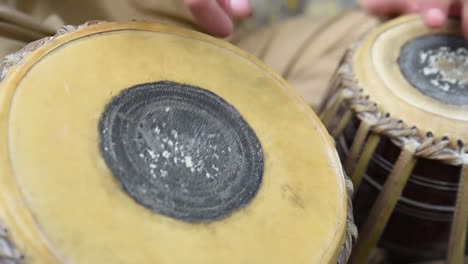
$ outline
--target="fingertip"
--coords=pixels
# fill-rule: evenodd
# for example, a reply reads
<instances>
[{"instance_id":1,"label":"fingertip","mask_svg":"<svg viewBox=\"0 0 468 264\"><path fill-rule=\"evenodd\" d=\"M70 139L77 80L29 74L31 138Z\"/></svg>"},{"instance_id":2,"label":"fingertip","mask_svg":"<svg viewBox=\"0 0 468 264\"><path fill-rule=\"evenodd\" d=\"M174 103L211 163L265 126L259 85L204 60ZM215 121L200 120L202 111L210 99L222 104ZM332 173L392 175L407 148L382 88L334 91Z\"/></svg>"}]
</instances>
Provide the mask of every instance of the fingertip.
<instances>
[{"instance_id":1,"label":"fingertip","mask_svg":"<svg viewBox=\"0 0 468 264\"><path fill-rule=\"evenodd\" d=\"M206 32L207 33L213 36L222 38L227 37L234 33L234 23L230 20L223 20L225 21L220 21L216 24L211 22L205 23L202 22L201 25Z\"/></svg>"},{"instance_id":2,"label":"fingertip","mask_svg":"<svg viewBox=\"0 0 468 264\"><path fill-rule=\"evenodd\" d=\"M234 33L234 25L231 20L231 22L229 23L227 23L221 27L220 26L217 30L210 32L209 33L216 36L221 37L227 37Z\"/></svg>"},{"instance_id":3,"label":"fingertip","mask_svg":"<svg viewBox=\"0 0 468 264\"><path fill-rule=\"evenodd\" d=\"M250 1L248 0L229 0L229 4L230 10L231 15L237 17L246 17L250 16L251 12L251 8Z\"/></svg>"},{"instance_id":4,"label":"fingertip","mask_svg":"<svg viewBox=\"0 0 468 264\"><path fill-rule=\"evenodd\" d=\"M447 14L442 11L441 9L435 8L430 8L423 12L423 19L426 25L432 28L439 28L443 26L446 22L447 18Z\"/></svg>"},{"instance_id":5,"label":"fingertip","mask_svg":"<svg viewBox=\"0 0 468 264\"><path fill-rule=\"evenodd\" d=\"M185 5L188 7L197 23L206 33L219 37L226 37L233 33L234 29L234 25L232 21L229 17L225 12L217 3L210 0L184 0Z\"/></svg>"}]
</instances>

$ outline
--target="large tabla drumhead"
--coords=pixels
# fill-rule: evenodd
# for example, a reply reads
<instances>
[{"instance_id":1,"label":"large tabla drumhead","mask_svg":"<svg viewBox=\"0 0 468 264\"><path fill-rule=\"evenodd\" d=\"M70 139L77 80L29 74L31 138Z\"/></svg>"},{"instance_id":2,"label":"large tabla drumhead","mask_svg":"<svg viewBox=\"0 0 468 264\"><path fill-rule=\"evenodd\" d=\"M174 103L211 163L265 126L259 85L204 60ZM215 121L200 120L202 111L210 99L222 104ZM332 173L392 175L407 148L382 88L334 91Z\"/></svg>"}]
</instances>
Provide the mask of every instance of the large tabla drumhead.
<instances>
[{"instance_id":1,"label":"large tabla drumhead","mask_svg":"<svg viewBox=\"0 0 468 264\"><path fill-rule=\"evenodd\" d=\"M78 28L65 27L58 36L31 44L24 50L5 59L2 66L0 146L1 218L9 232L8 240L24 257L26 263L335 263L345 239L347 209L345 181L331 140L315 114L283 80L250 56L226 43L198 33L149 23L99 23Z\"/></svg>"}]
</instances>

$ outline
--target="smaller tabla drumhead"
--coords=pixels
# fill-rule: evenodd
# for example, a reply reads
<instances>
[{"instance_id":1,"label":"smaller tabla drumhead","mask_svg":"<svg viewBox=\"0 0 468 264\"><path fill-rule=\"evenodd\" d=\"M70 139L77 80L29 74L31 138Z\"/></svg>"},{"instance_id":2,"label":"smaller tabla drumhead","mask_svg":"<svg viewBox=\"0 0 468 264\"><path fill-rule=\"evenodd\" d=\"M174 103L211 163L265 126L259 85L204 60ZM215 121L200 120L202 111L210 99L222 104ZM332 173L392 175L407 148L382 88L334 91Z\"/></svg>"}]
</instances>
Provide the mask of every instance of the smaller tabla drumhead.
<instances>
[{"instance_id":1,"label":"smaller tabla drumhead","mask_svg":"<svg viewBox=\"0 0 468 264\"><path fill-rule=\"evenodd\" d=\"M418 16L406 16L391 21L371 32L363 41L357 50L353 59L353 70L358 84L370 98L382 111L390 113L393 118L404 120L406 124L415 124L421 133L432 132L440 137L445 136L467 142L468 116L468 47L461 33L460 24L456 21L450 20L445 28L438 30L429 30Z\"/></svg>"},{"instance_id":2,"label":"smaller tabla drumhead","mask_svg":"<svg viewBox=\"0 0 468 264\"><path fill-rule=\"evenodd\" d=\"M76 30L49 40L25 56L20 63L10 68L0 85L1 115L0 216L27 263L329 263L335 262L344 240L346 224L346 195L343 176L332 142L318 119L302 100L278 77L254 59L228 44L194 32L148 23L101 23Z\"/></svg>"}]
</instances>

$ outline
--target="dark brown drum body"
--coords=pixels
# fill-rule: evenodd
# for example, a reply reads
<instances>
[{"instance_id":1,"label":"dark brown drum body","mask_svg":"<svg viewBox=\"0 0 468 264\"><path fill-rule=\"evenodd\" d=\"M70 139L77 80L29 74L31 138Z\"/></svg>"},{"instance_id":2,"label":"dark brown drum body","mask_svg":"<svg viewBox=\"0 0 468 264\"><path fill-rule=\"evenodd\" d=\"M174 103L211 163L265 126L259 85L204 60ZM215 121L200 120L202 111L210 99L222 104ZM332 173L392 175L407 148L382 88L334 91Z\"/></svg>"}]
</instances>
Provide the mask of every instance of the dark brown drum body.
<instances>
[{"instance_id":1,"label":"dark brown drum body","mask_svg":"<svg viewBox=\"0 0 468 264\"><path fill-rule=\"evenodd\" d=\"M404 263L438 259L443 259L446 255L460 175L460 166L453 166L427 159L419 159L408 181L379 242L380 246L388 251L390 259L395 263ZM401 149L387 139L382 139L376 150L359 187L356 191L354 199L354 209L355 219L359 229L361 229L374 202L382 189L386 179L397 159ZM360 123L358 119L354 119L345 129L337 144L340 157L344 160L348 153Z\"/></svg>"}]
</instances>

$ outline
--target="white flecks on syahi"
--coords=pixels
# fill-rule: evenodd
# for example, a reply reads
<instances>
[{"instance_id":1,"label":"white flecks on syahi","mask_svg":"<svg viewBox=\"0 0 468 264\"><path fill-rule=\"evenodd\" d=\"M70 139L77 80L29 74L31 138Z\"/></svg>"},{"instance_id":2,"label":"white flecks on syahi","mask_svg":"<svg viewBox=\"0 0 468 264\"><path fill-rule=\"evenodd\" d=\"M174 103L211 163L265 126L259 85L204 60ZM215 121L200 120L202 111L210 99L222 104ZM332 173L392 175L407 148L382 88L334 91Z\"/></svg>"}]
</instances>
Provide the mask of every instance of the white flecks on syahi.
<instances>
[{"instance_id":1,"label":"white flecks on syahi","mask_svg":"<svg viewBox=\"0 0 468 264\"><path fill-rule=\"evenodd\" d=\"M422 69L422 73L430 78L430 83L441 90L446 92L450 90L450 85L455 85L463 89L468 88L468 50L465 48L459 48L455 50L452 50L448 47L443 46L436 49L430 49L421 51L419 55L420 63L426 66Z\"/></svg>"},{"instance_id":2,"label":"white flecks on syahi","mask_svg":"<svg viewBox=\"0 0 468 264\"><path fill-rule=\"evenodd\" d=\"M219 166L210 164L205 164L206 157L202 156L205 151L200 151L200 148L207 148L215 160L219 160L221 155L226 155L226 150L231 153L231 147L227 146L219 149L215 144L210 144L206 142L220 136L214 133L206 134L202 132L189 139L181 135L174 129L167 131L170 133L163 133L167 129L163 121L142 138L148 148L138 155L148 162L150 173L153 178L162 177L170 177L169 168L174 167L182 166L188 170L191 174L196 173L200 175L205 175L207 179L214 179L219 176L220 171L222 170ZM165 158L160 160L160 157Z\"/></svg>"},{"instance_id":3,"label":"white flecks on syahi","mask_svg":"<svg viewBox=\"0 0 468 264\"><path fill-rule=\"evenodd\" d=\"M156 154L154 153L155 152L149 149L147 151L151 158L154 159L156 158Z\"/></svg>"},{"instance_id":4,"label":"white flecks on syahi","mask_svg":"<svg viewBox=\"0 0 468 264\"><path fill-rule=\"evenodd\" d=\"M185 164L187 168L192 168L193 166L192 158L191 156L188 156L184 157Z\"/></svg>"},{"instance_id":5,"label":"white flecks on syahi","mask_svg":"<svg viewBox=\"0 0 468 264\"><path fill-rule=\"evenodd\" d=\"M178 137L178 132L175 130L171 130L171 134L176 140Z\"/></svg>"},{"instance_id":6,"label":"white flecks on syahi","mask_svg":"<svg viewBox=\"0 0 468 264\"><path fill-rule=\"evenodd\" d=\"M167 159L171 156L170 152L166 150L162 153L162 156Z\"/></svg>"},{"instance_id":7,"label":"white flecks on syahi","mask_svg":"<svg viewBox=\"0 0 468 264\"><path fill-rule=\"evenodd\" d=\"M166 107L165 110L165 112L169 112L170 111L170 107Z\"/></svg>"},{"instance_id":8,"label":"white flecks on syahi","mask_svg":"<svg viewBox=\"0 0 468 264\"><path fill-rule=\"evenodd\" d=\"M421 52L420 53L420 61L422 62L426 61L427 57L428 57L428 53L423 51Z\"/></svg>"}]
</instances>

